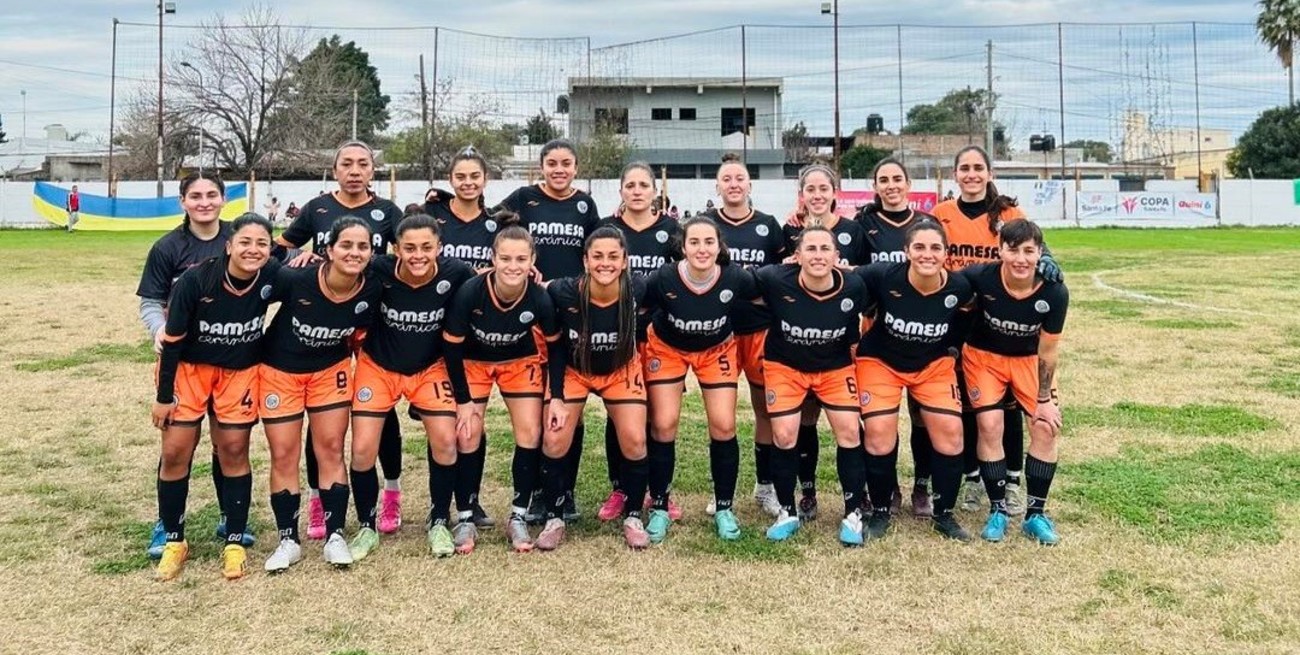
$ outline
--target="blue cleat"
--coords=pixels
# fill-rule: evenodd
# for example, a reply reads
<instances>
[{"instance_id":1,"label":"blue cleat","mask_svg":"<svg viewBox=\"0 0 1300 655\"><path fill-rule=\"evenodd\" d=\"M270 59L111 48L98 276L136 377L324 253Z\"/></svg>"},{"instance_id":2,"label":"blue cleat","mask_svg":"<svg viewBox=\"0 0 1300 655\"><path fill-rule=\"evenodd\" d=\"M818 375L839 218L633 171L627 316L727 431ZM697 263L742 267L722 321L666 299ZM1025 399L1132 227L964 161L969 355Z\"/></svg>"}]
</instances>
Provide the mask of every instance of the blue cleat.
<instances>
[{"instance_id":1,"label":"blue cleat","mask_svg":"<svg viewBox=\"0 0 1300 655\"><path fill-rule=\"evenodd\" d=\"M1001 542L1005 536L1006 531L1008 524L1008 515L1001 512L993 512L990 515L981 533L981 537L985 540L991 542Z\"/></svg>"},{"instance_id":2,"label":"blue cleat","mask_svg":"<svg viewBox=\"0 0 1300 655\"><path fill-rule=\"evenodd\" d=\"M1041 545L1052 546L1058 544L1060 539L1051 520L1042 514L1036 514L1025 520L1022 524L1022 531L1027 537L1036 541Z\"/></svg>"},{"instance_id":3,"label":"blue cleat","mask_svg":"<svg viewBox=\"0 0 1300 655\"><path fill-rule=\"evenodd\" d=\"M863 534L863 522L862 517L859 511L856 510L847 516L841 521L839 532L839 539L842 545L849 547L855 547L862 546L864 541Z\"/></svg>"},{"instance_id":4,"label":"blue cleat","mask_svg":"<svg viewBox=\"0 0 1300 655\"><path fill-rule=\"evenodd\" d=\"M769 540L776 541L783 541L788 539L797 533L800 527L800 519L796 516L791 516L783 510L778 516L775 522L767 529L766 536Z\"/></svg>"},{"instance_id":5,"label":"blue cleat","mask_svg":"<svg viewBox=\"0 0 1300 655\"><path fill-rule=\"evenodd\" d=\"M226 516L222 514L215 528L215 536L220 541L225 542L228 534L226 524ZM256 542L256 537L249 526L244 532L241 541L241 545L246 548L250 548L254 546Z\"/></svg>"},{"instance_id":6,"label":"blue cleat","mask_svg":"<svg viewBox=\"0 0 1300 655\"><path fill-rule=\"evenodd\" d=\"M651 510L649 520L645 527L650 543L656 544L662 543L665 539L671 524L671 520L669 514L666 510Z\"/></svg>"},{"instance_id":7,"label":"blue cleat","mask_svg":"<svg viewBox=\"0 0 1300 655\"><path fill-rule=\"evenodd\" d=\"M161 559L166 545L166 534L161 519L156 521L153 527L149 544L147 548L147 554L150 559Z\"/></svg>"}]
</instances>

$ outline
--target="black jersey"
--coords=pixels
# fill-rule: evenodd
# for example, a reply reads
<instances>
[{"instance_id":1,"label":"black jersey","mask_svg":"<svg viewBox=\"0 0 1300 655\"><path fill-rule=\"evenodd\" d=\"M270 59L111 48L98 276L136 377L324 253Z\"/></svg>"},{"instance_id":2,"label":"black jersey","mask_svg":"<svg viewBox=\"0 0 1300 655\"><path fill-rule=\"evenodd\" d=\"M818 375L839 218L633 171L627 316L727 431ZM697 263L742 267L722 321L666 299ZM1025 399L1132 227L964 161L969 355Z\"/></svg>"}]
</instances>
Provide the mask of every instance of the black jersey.
<instances>
[{"instance_id":1,"label":"black jersey","mask_svg":"<svg viewBox=\"0 0 1300 655\"><path fill-rule=\"evenodd\" d=\"M311 373L326 369L350 356L349 341L356 331L370 326L383 287L373 274L362 274L355 289L349 295L338 297L327 289L325 281L326 264L305 268L281 268L277 274L270 300L282 303L267 329L263 362L279 370L290 373Z\"/></svg>"},{"instance_id":2,"label":"black jersey","mask_svg":"<svg viewBox=\"0 0 1300 655\"><path fill-rule=\"evenodd\" d=\"M854 220L863 227L868 243L868 261L859 262L863 265L879 262L906 263L905 233L914 224L924 219L937 220L931 215L908 208L900 212L892 212L882 209L875 209L873 204L859 210Z\"/></svg>"},{"instance_id":3,"label":"black jersey","mask_svg":"<svg viewBox=\"0 0 1300 655\"><path fill-rule=\"evenodd\" d=\"M608 375L629 363L617 361L619 330L619 303L615 302L607 306L590 303L587 312L590 327L589 344L591 370L579 372L590 375ZM557 322L568 347L569 367L579 370L577 352L584 347L581 337L583 327L580 308L582 301L578 278L564 278L550 282L547 289L555 308ZM632 278L633 311L639 311L645 292L645 283L639 278Z\"/></svg>"},{"instance_id":4,"label":"black jersey","mask_svg":"<svg viewBox=\"0 0 1300 655\"><path fill-rule=\"evenodd\" d=\"M853 364L852 347L859 339L860 315L866 308L868 298L860 278L834 270L832 274L834 283L830 290L818 294L805 289L800 279L800 267L792 263L761 268L756 275L760 294L771 310L772 320L765 340L764 355L766 360L777 362L800 371L812 373L837 369Z\"/></svg>"},{"instance_id":5,"label":"black jersey","mask_svg":"<svg viewBox=\"0 0 1300 655\"><path fill-rule=\"evenodd\" d=\"M500 205L519 214L521 224L527 228L534 239L537 251L537 267L546 280L580 276L584 272L583 251L585 240L596 228L600 219L593 199L586 193L575 189L571 195L561 200L550 197L538 186L526 186L516 189Z\"/></svg>"},{"instance_id":6,"label":"black jersey","mask_svg":"<svg viewBox=\"0 0 1300 655\"><path fill-rule=\"evenodd\" d=\"M669 346L684 352L700 352L721 344L732 336L734 329L731 317L732 308L739 304L750 304L757 295L757 288L753 273L735 264L730 264L721 268L718 277L710 288L698 292L684 280L679 263L667 263L646 279L645 305L653 317L652 322L657 336Z\"/></svg>"},{"instance_id":7,"label":"black jersey","mask_svg":"<svg viewBox=\"0 0 1300 655\"><path fill-rule=\"evenodd\" d=\"M217 236L205 241L195 236L186 222L170 231L156 241L150 248L136 293L141 298L161 301L166 303L171 295L174 284L185 271L211 258L224 255L226 245L231 235L230 223L220 222Z\"/></svg>"},{"instance_id":8,"label":"black jersey","mask_svg":"<svg viewBox=\"0 0 1300 655\"><path fill-rule=\"evenodd\" d=\"M372 194L364 204L354 207L347 207L340 202L334 192L311 199L302 206L298 216L281 235L283 239L297 247L301 247L309 241L313 242L313 253L325 258L331 234L331 229L335 221L344 216L355 216L366 221L373 231L372 246L376 254L386 253L388 245L396 242L395 230L403 215L401 209L390 201Z\"/></svg>"},{"instance_id":9,"label":"black jersey","mask_svg":"<svg viewBox=\"0 0 1300 655\"><path fill-rule=\"evenodd\" d=\"M440 231L441 255L458 259L476 270L491 267L493 254L492 247L499 228L497 221L493 219L482 209L476 217L469 220L464 220L458 217L447 203L425 203L425 211L439 222Z\"/></svg>"},{"instance_id":10,"label":"black jersey","mask_svg":"<svg viewBox=\"0 0 1300 655\"><path fill-rule=\"evenodd\" d=\"M266 310L270 303L280 263L272 259L242 288L231 287L223 269L220 283L213 288L207 278L207 266L192 269L177 279L169 306L165 333L175 337L184 336L181 346L180 361L236 370L246 369L259 363ZM216 259L209 266L221 267L221 259Z\"/></svg>"},{"instance_id":11,"label":"black jersey","mask_svg":"<svg viewBox=\"0 0 1300 655\"><path fill-rule=\"evenodd\" d=\"M1068 289L1064 284L1037 280L1037 285L1031 294L1022 298L1013 297L1007 289L1002 277L1000 262L969 266L961 272L973 286L978 314L966 340L969 345L990 352L1007 356L1037 355L1040 333L1058 334L1063 330L1069 301Z\"/></svg>"},{"instance_id":12,"label":"black jersey","mask_svg":"<svg viewBox=\"0 0 1300 655\"><path fill-rule=\"evenodd\" d=\"M732 263L752 268L779 263L786 253L784 237L781 226L774 216L753 210L748 216L737 219L729 218L720 208L704 213L717 222L727 245ZM739 303L735 308L732 317L736 334L742 335L751 334L767 328L771 321L770 314L766 308L746 303Z\"/></svg>"},{"instance_id":13,"label":"black jersey","mask_svg":"<svg viewBox=\"0 0 1300 655\"><path fill-rule=\"evenodd\" d=\"M476 361L502 362L538 354L532 330L537 327L544 336L551 337L558 333L553 302L545 289L529 281L522 295L507 305L497 298L492 288L495 273L487 273L470 279L460 288L450 308L444 332L447 338L464 338L464 359Z\"/></svg>"},{"instance_id":14,"label":"black jersey","mask_svg":"<svg viewBox=\"0 0 1300 655\"><path fill-rule=\"evenodd\" d=\"M679 222L666 214L659 214L654 223L640 231L630 226L620 217L612 216L602 219L599 226L611 226L619 228L624 234L628 247L627 252L629 268L634 276L647 276L674 258L673 245L674 239L681 230Z\"/></svg>"},{"instance_id":15,"label":"black jersey","mask_svg":"<svg viewBox=\"0 0 1300 655\"><path fill-rule=\"evenodd\" d=\"M443 256L437 257L435 274L430 280L414 288L398 277L398 259L391 254L375 258L368 272L383 286L378 305L378 315L367 334L363 349L382 369L405 375L413 375L429 367L442 356L442 332L450 304L460 286L474 276L474 272L460 260Z\"/></svg>"},{"instance_id":16,"label":"black jersey","mask_svg":"<svg viewBox=\"0 0 1300 655\"><path fill-rule=\"evenodd\" d=\"M875 308L873 324L858 346L858 356L879 358L896 371L916 373L947 353L951 341L951 333L961 314L971 308L973 296L970 283L961 275L946 273L945 286L934 292L922 295L908 279L909 264L882 262L856 269L853 274L864 282Z\"/></svg>"},{"instance_id":17,"label":"black jersey","mask_svg":"<svg viewBox=\"0 0 1300 655\"><path fill-rule=\"evenodd\" d=\"M838 263L842 265L855 266L869 263L870 256L868 239L865 230L855 221L843 218L838 218L831 231L835 239L839 257ZM783 228L783 234L786 241L786 251L790 253L794 252L797 239L802 230L786 224Z\"/></svg>"}]
</instances>

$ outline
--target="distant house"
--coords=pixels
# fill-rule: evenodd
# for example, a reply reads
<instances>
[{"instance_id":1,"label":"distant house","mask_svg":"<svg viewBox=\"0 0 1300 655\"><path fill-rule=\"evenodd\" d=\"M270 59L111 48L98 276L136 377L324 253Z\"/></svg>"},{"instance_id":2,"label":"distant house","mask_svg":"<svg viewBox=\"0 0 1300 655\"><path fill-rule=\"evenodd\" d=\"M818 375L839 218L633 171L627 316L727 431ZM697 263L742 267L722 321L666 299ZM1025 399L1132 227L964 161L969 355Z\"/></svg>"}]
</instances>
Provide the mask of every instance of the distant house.
<instances>
[{"instance_id":1,"label":"distant house","mask_svg":"<svg viewBox=\"0 0 1300 655\"><path fill-rule=\"evenodd\" d=\"M46 125L46 139L11 137L9 141L0 145L0 176L15 180L35 180L69 182L104 179L108 153L108 145L70 140L66 129L61 124Z\"/></svg>"}]
</instances>

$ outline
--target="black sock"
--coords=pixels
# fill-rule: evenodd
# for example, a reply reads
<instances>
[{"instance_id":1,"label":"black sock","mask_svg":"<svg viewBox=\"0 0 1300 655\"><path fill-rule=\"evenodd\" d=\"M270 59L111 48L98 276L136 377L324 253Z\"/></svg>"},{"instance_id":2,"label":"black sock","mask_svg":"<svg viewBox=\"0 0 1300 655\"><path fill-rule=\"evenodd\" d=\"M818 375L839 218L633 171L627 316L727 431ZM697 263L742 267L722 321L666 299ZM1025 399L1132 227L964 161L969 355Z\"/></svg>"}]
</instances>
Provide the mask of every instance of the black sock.
<instances>
[{"instance_id":1,"label":"black sock","mask_svg":"<svg viewBox=\"0 0 1300 655\"><path fill-rule=\"evenodd\" d=\"M931 474L931 460L933 456L933 450L928 432L922 424L915 423L911 426L910 437L910 443L914 467L914 487L924 491L928 491Z\"/></svg>"},{"instance_id":2,"label":"black sock","mask_svg":"<svg viewBox=\"0 0 1300 655\"><path fill-rule=\"evenodd\" d=\"M841 483L845 505L845 516L860 509L863 503L863 496L866 479L866 472L863 458L860 452L862 445L850 448L837 446L837 472Z\"/></svg>"},{"instance_id":3,"label":"black sock","mask_svg":"<svg viewBox=\"0 0 1300 655\"><path fill-rule=\"evenodd\" d=\"M378 451L378 459L383 471L384 479L389 480L397 480L401 478L403 459L400 423L395 408L389 410L385 418Z\"/></svg>"},{"instance_id":4,"label":"black sock","mask_svg":"<svg viewBox=\"0 0 1300 655\"><path fill-rule=\"evenodd\" d=\"M756 483L763 485L772 484L771 459L771 454L774 447L770 444L763 444L755 443L754 447L755 459L755 467Z\"/></svg>"},{"instance_id":5,"label":"black sock","mask_svg":"<svg viewBox=\"0 0 1300 655\"><path fill-rule=\"evenodd\" d=\"M159 517L161 518L167 542L177 542L185 540L184 527L185 513L189 487L189 475L178 480L172 481L157 480L157 490Z\"/></svg>"},{"instance_id":6,"label":"black sock","mask_svg":"<svg viewBox=\"0 0 1300 655\"><path fill-rule=\"evenodd\" d=\"M314 452L312 430L309 422L305 430L304 449L307 488L314 489L319 488L319 469Z\"/></svg>"},{"instance_id":7,"label":"black sock","mask_svg":"<svg viewBox=\"0 0 1300 655\"><path fill-rule=\"evenodd\" d=\"M932 487L934 516L939 517L951 514L956 502L956 498L961 481L961 472L963 459L961 455L945 455L936 452L932 460L933 468Z\"/></svg>"},{"instance_id":8,"label":"black sock","mask_svg":"<svg viewBox=\"0 0 1300 655\"><path fill-rule=\"evenodd\" d=\"M478 506L485 466L487 450L488 440L486 432L481 434L479 447L471 454L470 467L470 478L469 482L472 488L470 499L471 506Z\"/></svg>"},{"instance_id":9,"label":"black sock","mask_svg":"<svg viewBox=\"0 0 1300 655\"><path fill-rule=\"evenodd\" d=\"M218 502L220 512L224 517L228 512L225 504L224 484L226 479L217 454L214 448L211 454L211 475L216 498Z\"/></svg>"},{"instance_id":10,"label":"black sock","mask_svg":"<svg viewBox=\"0 0 1300 655\"><path fill-rule=\"evenodd\" d=\"M607 416L605 424L604 440L605 446L605 455L607 463L607 473L611 490L620 490L620 473L622 469L622 456L616 430L612 419Z\"/></svg>"},{"instance_id":11,"label":"black sock","mask_svg":"<svg viewBox=\"0 0 1300 655\"><path fill-rule=\"evenodd\" d=\"M819 456L819 442L817 424L807 425L800 424L796 449L798 456L798 473L799 487L802 495L808 497L816 495L816 474Z\"/></svg>"},{"instance_id":12,"label":"black sock","mask_svg":"<svg viewBox=\"0 0 1300 655\"><path fill-rule=\"evenodd\" d=\"M287 490L281 490L270 495L270 503L276 523L277 529L280 539L289 539L297 543L300 542L299 531L299 512L301 500L301 493L292 493Z\"/></svg>"},{"instance_id":13,"label":"black sock","mask_svg":"<svg viewBox=\"0 0 1300 655\"><path fill-rule=\"evenodd\" d=\"M372 466L369 470L361 471L350 469L350 478L355 509L360 528L375 529L376 507L379 495L379 483L376 469Z\"/></svg>"},{"instance_id":14,"label":"black sock","mask_svg":"<svg viewBox=\"0 0 1300 655\"><path fill-rule=\"evenodd\" d=\"M1024 416L1013 399L1005 411L1004 417L1003 444L1008 474L1007 484L1020 484L1019 475L1022 470L1025 457L1024 449L1025 445L1024 422ZM1013 472L1015 476L1015 480L1010 479Z\"/></svg>"},{"instance_id":15,"label":"black sock","mask_svg":"<svg viewBox=\"0 0 1300 655\"><path fill-rule=\"evenodd\" d=\"M876 455L868 452L865 459L865 475L869 498L874 512L887 514L890 510L895 474L888 455Z\"/></svg>"},{"instance_id":16,"label":"black sock","mask_svg":"<svg viewBox=\"0 0 1300 655\"><path fill-rule=\"evenodd\" d=\"M348 485L335 483L326 489L320 489L319 493L325 514L326 532L327 536L337 533L342 534L344 530L346 519L346 510L350 493Z\"/></svg>"},{"instance_id":17,"label":"black sock","mask_svg":"<svg viewBox=\"0 0 1300 655\"><path fill-rule=\"evenodd\" d=\"M648 462L649 490L653 509L667 511L668 503L674 472L676 457L675 441L661 442L651 440L647 442ZM629 497L629 502L637 500Z\"/></svg>"},{"instance_id":18,"label":"black sock","mask_svg":"<svg viewBox=\"0 0 1300 655\"><path fill-rule=\"evenodd\" d=\"M585 438L585 424L580 421L576 426L572 442L566 457L565 468L564 489L569 495L575 492Z\"/></svg>"},{"instance_id":19,"label":"black sock","mask_svg":"<svg viewBox=\"0 0 1300 655\"><path fill-rule=\"evenodd\" d=\"M962 412L963 448L962 460L963 464L962 470L971 475L979 470L979 463L977 451L978 438L979 434L976 416L973 412Z\"/></svg>"},{"instance_id":20,"label":"black sock","mask_svg":"<svg viewBox=\"0 0 1300 655\"><path fill-rule=\"evenodd\" d=\"M548 520L562 517L562 510L566 492L565 485L568 478L566 468L568 460L567 454L554 458L547 455L543 452L541 456L541 468L542 498L545 503L545 518Z\"/></svg>"},{"instance_id":21,"label":"black sock","mask_svg":"<svg viewBox=\"0 0 1300 655\"><path fill-rule=\"evenodd\" d=\"M620 476L624 491L629 499L625 504L625 518L641 518L642 503L646 495L649 475L649 457L643 457L638 460L631 460L624 457L623 461L624 467Z\"/></svg>"},{"instance_id":22,"label":"black sock","mask_svg":"<svg viewBox=\"0 0 1300 655\"><path fill-rule=\"evenodd\" d=\"M738 476L739 460L739 447L735 436L724 440L711 439L709 444L710 470L713 482L716 511L730 510L733 505Z\"/></svg>"},{"instance_id":23,"label":"black sock","mask_svg":"<svg viewBox=\"0 0 1300 655\"><path fill-rule=\"evenodd\" d=\"M429 525L448 522L450 518L450 507L457 479L457 468L456 463L445 465L433 460L430 464L430 500Z\"/></svg>"},{"instance_id":24,"label":"black sock","mask_svg":"<svg viewBox=\"0 0 1300 655\"><path fill-rule=\"evenodd\" d=\"M476 490L473 486L474 478L473 471L475 456L475 452L458 452L455 467L454 497L457 508L462 515L472 511L471 507L476 495Z\"/></svg>"},{"instance_id":25,"label":"black sock","mask_svg":"<svg viewBox=\"0 0 1300 655\"><path fill-rule=\"evenodd\" d=\"M521 519L526 512L533 491L536 487L540 452L540 448L526 448L516 444L511 468L513 489L512 506L511 511L513 515L518 515Z\"/></svg>"},{"instance_id":26,"label":"black sock","mask_svg":"<svg viewBox=\"0 0 1300 655\"><path fill-rule=\"evenodd\" d=\"M252 473L236 476L224 477L223 491L225 498L223 505L227 512L227 543L240 545L248 528L248 518L251 499Z\"/></svg>"},{"instance_id":27,"label":"black sock","mask_svg":"<svg viewBox=\"0 0 1300 655\"><path fill-rule=\"evenodd\" d=\"M897 473L899 454L899 443L897 439L891 451L885 455L891 472L891 478L892 484L890 492L891 494L891 504L894 490L899 489L899 485Z\"/></svg>"},{"instance_id":28,"label":"black sock","mask_svg":"<svg viewBox=\"0 0 1300 655\"><path fill-rule=\"evenodd\" d=\"M774 486L778 502L789 516L794 516L798 513L795 508L795 488L797 480L798 460L799 455L794 448L788 449L783 449L773 446L771 450L771 464L772 482Z\"/></svg>"},{"instance_id":29,"label":"black sock","mask_svg":"<svg viewBox=\"0 0 1300 655\"><path fill-rule=\"evenodd\" d=\"M1044 513L1047 499L1057 466L1056 462L1045 462L1030 455L1026 458L1025 472L1027 487L1027 498L1026 517Z\"/></svg>"},{"instance_id":30,"label":"black sock","mask_svg":"<svg viewBox=\"0 0 1300 655\"><path fill-rule=\"evenodd\" d=\"M1001 459L994 461L982 461L980 467L985 489L990 501L991 512L1008 514L1005 497L1006 473L1006 459Z\"/></svg>"}]
</instances>

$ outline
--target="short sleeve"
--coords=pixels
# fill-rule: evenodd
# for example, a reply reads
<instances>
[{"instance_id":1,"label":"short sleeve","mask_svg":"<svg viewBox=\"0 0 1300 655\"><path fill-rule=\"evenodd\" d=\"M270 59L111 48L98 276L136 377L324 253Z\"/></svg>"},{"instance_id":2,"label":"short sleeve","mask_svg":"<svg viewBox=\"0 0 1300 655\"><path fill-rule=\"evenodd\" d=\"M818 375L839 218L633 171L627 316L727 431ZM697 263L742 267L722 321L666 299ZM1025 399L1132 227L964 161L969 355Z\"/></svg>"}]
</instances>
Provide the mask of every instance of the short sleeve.
<instances>
[{"instance_id":1,"label":"short sleeve","mask_svg":"<svg viewBox=\"0 0 1300 655\"><path fill-rule=\"evenodd\" d=\"M1063 331L1069 303L1069 295L1068 288L1063 284L1056 284L1050 300L1048 300L1051 306L1044 319L1042 328L1043 332L1050 334L1059 334Z\"/></svg>"},{"instance_id":2,"label":"short sleeve","mask_svg":"<svg viewBox=\"0 0 1300 655\"><path fill-rule=\"evenodd\" d=\"M448 310L444 331L445 336L460 338L467 336L469 329L469 323L470 315L473 310L477 285L468 283L460 286Z\"/></svg>"},{"instance_id":3,"label":"short sleeve","mask_svg":"<svg viewBox=\"0 0 1300 655\"><path fill-rule=\"evenodd\" d=\"M280 236L286 241L295 247L300 248L315 237L315 232L311 225L312 203L309 202L302 207L298 214Z\"/></svg>"},{"instance_id":4,"label":"short sleeve","mask_svg":"<svg viewBox=\"0 0 1300 655\"><path fill-rule=\"evenodd\" d=\"M735 284L734 292L738 297L744 301L751 301L755 299L759 296L759 291L756 279L755 273L742 267L732 265L730 268L735 279Z\"/></svg>"},{"instance_id":5,"label":"short sleeve","mask_svg":"<svg viewBox=\"0 0 1300 655\"><path fill-rule=\"evenodd\" d=\"M166 254L161 246L162 240L152 246L148 254L136 295L142 298L167 302L171 291L172 281L171 273L174 268L170 256Z\"/></svg>"}]
</instances>

